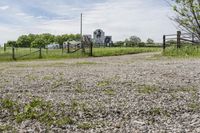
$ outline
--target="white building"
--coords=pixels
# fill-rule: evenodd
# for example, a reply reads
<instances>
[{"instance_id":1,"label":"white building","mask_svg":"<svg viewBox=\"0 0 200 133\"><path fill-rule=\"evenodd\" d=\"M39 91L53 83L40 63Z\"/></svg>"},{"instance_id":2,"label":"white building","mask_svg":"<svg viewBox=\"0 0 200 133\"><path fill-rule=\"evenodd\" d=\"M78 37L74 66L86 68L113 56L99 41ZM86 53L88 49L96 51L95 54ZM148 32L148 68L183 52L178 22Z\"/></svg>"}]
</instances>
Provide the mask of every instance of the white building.
<instances>
[{"instance_id":1,"label":"white building","mask_svg":"<svg viewBox=\"0 0 200 133\"><path fill-rule=\"evenodd\" d=\"M95 32L94 30L93 39L94 43L97 44L101 45L105 43L105 32L103 30L99 29L98 28Z\"/></svg>"},{"instance_id":2,"label":"white building","mask_svg":"<svg viewBox=\"0 0 200 133\"><path fill-rule=\"evenodd\" d=\"M58 44L50 44L46 46L46 48L51 49L59 49L60 47L60 45Z\"/></svg>"}]
</instances>

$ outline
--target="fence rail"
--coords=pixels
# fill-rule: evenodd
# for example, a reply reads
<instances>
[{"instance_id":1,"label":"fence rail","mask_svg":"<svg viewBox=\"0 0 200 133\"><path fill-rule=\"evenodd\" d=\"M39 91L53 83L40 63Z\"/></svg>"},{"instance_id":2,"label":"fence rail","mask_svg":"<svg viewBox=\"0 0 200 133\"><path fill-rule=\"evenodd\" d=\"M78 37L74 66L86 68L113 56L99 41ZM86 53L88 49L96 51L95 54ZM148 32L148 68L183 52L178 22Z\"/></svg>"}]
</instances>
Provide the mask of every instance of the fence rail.
<instances>
[{"instance_id":1,"label":"fence rail","mask_svg":"<svg viewBox=\"0 0 200 133\"><path fill-rule=\"evenodd\" d=\"M193 44L200 44L200 42L195 40L195 38L194 34L190 33L181 33L181 31L177 31L177 34L173 34L163 35L163 50L164 52L167 46L167 41L175 40L176 42L176 44L177 48L181 48L182 41L187 42Z\"/></svg>"}]
</instances>

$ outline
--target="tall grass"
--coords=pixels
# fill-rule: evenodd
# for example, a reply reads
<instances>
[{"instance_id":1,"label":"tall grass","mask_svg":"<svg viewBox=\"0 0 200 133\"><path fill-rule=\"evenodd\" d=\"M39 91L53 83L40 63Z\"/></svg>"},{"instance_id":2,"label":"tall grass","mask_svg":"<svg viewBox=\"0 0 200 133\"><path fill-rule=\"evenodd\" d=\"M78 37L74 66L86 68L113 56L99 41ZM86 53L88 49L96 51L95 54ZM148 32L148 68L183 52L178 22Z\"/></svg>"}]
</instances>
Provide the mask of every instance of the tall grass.
<instances>
[{"instance_id":1,"label":"tall grass","mask_svg":"<svg viewBox=\"0 0 200 133\"><path fill-rule=\"evenodd\" d=\"M165 52L163 52L164 57L165 56L174 57L200 57L200 47L198 46L184 46L179 49L176 48L178 47L170 47L165 50Z\"/></svg>"},{"instance_id":2,"label":"tall grass","mask_svg":"<svg viewBox=\"0 0 200 133\"><path fill-rule=\"evenodd\" d=\"M148 52L153 52L158 51L161 49L159 48L144 48L146 47L141 48L135 47L121 48L117 47L119 48L94 48L93 51L93 55L94 57L111 56L123 55L130 54L134 54ZM88 54L84 54L80 51L74 53L70 53L70 54L65 51L64 50L63 54L61 49L53 49L45 50L47 49L42 49L42 59L60 59L75 58L79 58L88 57ZM16 48L15 52L15 56L17 60L28 60L39 59L39 52L36 52L40 50L38 49L32 48L30 51L30 48ZM0 48L0 61L11 61L12 59L12 48L7 48L5 52L3 48ZM26 56L23 55L28 55ZM88 52L88 49L87 50Z\"/></svg>"},{"instance_id":3,"label":"tall grass","mask_svg":"<svg viewBox=\"0 0 200 133\"><path fill-rule=\"evenodd\" d=\"M113 48L94 48L93 53L93 54L95 57L110 56L116 56L120 55L135 54L149 52L154 52L162 50L160 48L156 48L142 47L126 47L118 48L120 47L115 48L111 47Z\"/></svg>"}]
</instances>

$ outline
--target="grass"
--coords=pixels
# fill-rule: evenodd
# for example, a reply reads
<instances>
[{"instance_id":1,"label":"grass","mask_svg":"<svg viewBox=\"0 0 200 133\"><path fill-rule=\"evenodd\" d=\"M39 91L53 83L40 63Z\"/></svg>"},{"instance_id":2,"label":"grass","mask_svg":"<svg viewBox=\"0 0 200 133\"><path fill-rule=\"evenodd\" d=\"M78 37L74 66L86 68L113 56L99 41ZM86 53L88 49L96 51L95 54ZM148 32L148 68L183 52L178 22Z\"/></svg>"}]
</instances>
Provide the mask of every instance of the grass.
<instances>
[{"instance_id":1,"label":"grass","mask_svg":"<svg viewBox=\"0 0 200 133\"><path fill-rule=\"evenodd\" d=\"M144 85L142 86L138 86L140 87L136 90L140 93L145 94L150 94L158 92L160 90L158 88L154 86Z\"/></svg>"},{"instance_id":2,"label":"grass","mask_svg":"<svg viewBox=\"0 0 200 133\"><path fill-rule=\"evenodd\" d=\"M30 120L36 120L48 126L55 125L59 127L65 125L69 125L74 124L74 122L71 118L70 116L66 115L59 114L55 108L55 106L50 102L45 101L40 99L34 99L31 101L22 105L22 104L16 102L8 99L0 99L0 108L2 111L9 112L9 119L11 119L17 122L18 123L22 123L23 121ZM0 126L0 130L7 130L7 126L2 126L1 128ZM62 111L64 112L65 111L61 110Z\"/></svg>"},{"instance_id":3,"label":"grass","mask_svg":"<svg viewBox=\"0 0 200 133\"><path fill-rule=\"evenodd\" d=\"M115 91L113 89L110 89L102 91L107 95L111 95L109 96L115 95Z\"/></svg>"},{"instance_id":4,"label":"grass","mask_svg":"<svg viewBox=\"0 0 200 133\"><path fill-rule=\"evenodd\" d=\"M85 122L78 125L78 127L79 129L88 130L91 128L93 128L93 125L91 123Z\"/></svg>"},{"instance_id":5,"label":"grass","mask_svg":"<svg viewBox=\"0 0 200 133\"><path fill-rule=\"evenodd\" d=\"M144 48L136 47L130 47L120 48L116 47L118 48L94 48L93 52L95 53L93 54L95 57L110 56L117 56L121 55L134 54L149 52L153 52L160 51L160 48L154 48L142 47Z\"/></svg>"},{"instance_id":6,"label":"grass","mask_svg":"<svg viewBox=\"0 0 200 133\"><path fill-rule=\"evenodd\" d=\"M160 51L160 48L152 48L144 47L142 48L136 47L118 48L120 47L115 48L111 47L112 48L94 48L93 51L93 55L94 57L113 56L123 55L130 54L135 54L147 52L151 52ZM61 49L55 49L51 50L49 49L48 51L44 49L42 49L42 59L51 59L51 60L75 58L81 58L88 57L88 55L86 54L81 53L81 51L77 51L79 52L69 54L64 51L64 53L63 54ZM37 52L39 49L32 48L30 52L30 48L17 48L15 51L15 56L17 60L34 60L39 59L39 52ZM7 48L5 52L3 48L0 48L0 61L12 61L12 48ZM23 56L26 55L28 56ZM83 64L85 64L84 62ZM87 62L86 64L88 64ZM36 53L33 53L34 52ZM31 53L33 54L30 54Z\"/></svg>"},{"instance_id":7,"label":"grass","mask_svg":"<svg viewBox=\"0 0 200 133\"><path fill-rule=\"evenodd\" d=\"M172 47L166 48L165 52L163 52L163 55L169 57L176 57L180 58L181 56L181 58L194 57L200 57L200 48L197 46L183 46L179 49L175 48L177 47Z\"/></svg>"}]
</instances>

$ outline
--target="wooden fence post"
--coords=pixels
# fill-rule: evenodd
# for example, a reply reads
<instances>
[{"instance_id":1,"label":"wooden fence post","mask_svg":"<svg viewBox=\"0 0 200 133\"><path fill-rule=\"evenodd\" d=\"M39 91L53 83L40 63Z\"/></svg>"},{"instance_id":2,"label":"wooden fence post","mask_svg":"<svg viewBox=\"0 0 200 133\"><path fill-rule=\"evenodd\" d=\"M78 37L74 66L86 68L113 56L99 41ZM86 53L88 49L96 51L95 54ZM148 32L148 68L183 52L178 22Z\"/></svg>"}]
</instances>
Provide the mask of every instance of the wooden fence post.
<instances>
[{"instance_id":1,"label":"wooden fence post","mask_svg":"<svg viewBox=\"0 0 200 133\"><path fill-rule=\"evenodd\" d=\"M42 48L40 46L39 53L39 57L41 60L42 56Z\"/></svg>"},{"instance_id":2,"label":"wooden fence post","mask_svg":"<svg viewBox=\"0 0 200 133\"><path fill-rule=\"evenodd\" d=\"M15 60L16 60L15 55L15 49L16 48L12 47L12 59Z\"/></svg>"},{"instance_id":3,"label":"wooden fence post","mask_svg":"<svg viewBox=\"0 0 200 133\"><path fill-rule=\"evenodd\" d=\"M177 31L177 48L180 48L181 46L181 31Z\"/></svg>"},{"instance_id":4,"label":"wooden fence post","mask_svg":"<svg viewBox=\"0 0 200 133\"><path fill-rule=\"evenodd\" d=\"M68 41L67 48L67 53L70 53L70 43Z\"/></svg>"},{"instance_id":5,"label":"wooden fence post","mask_svg":"<svg viewBox=\"0 0 200 133\"><path fill-rule=\"evenodd\" d=\"M166 37L167 36L163 35L163 51L165 51L166 47Z\"/></svg>"}]
</instances>

